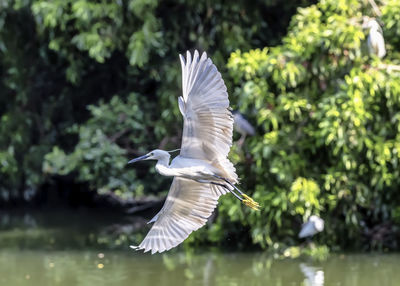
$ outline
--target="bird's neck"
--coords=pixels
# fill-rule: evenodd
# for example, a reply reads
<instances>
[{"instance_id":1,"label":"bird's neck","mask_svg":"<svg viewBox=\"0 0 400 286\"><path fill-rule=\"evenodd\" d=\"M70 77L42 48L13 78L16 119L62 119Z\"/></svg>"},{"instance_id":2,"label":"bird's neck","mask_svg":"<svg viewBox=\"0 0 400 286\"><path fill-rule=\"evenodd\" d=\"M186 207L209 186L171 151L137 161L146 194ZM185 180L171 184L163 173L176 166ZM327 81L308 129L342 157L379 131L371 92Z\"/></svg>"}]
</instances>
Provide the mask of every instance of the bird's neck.
<instances>
[{"instance_id":1,"label":"bird's neck","mask_svg":"<svg viewBox=\"0 0 400 286\"><path fill-rule=\"evenodd\" d=\"M169 167L169 155L167 158L167 156L159 159L158 160L158 161L155 168L161 175L168 176L173 176L173 174L171 174L171 171Z\"/></svg>"}]
</instances>

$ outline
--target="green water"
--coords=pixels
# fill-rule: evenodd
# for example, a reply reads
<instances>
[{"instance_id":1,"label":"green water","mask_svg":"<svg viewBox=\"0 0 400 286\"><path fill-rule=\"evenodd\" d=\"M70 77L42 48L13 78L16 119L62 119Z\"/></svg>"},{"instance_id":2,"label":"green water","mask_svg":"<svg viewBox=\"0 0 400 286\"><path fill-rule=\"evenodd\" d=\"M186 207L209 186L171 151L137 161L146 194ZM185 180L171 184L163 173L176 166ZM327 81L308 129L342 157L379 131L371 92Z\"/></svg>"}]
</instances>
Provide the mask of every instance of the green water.
<instances>
[{"instance_id":1,"label":"green water","mask_svg":"<svg viewBox=\"0 0 400 286\"><path fill-rule=\"evenodd\" d=\"M322 263L310 262L295 260L274 260L260 253L246 254L240 253L220 254L206 253L190 256L178 253L163 255L145 255L131 252L107 252L102 253L90 251L59 251L55 252L41 251L1 251L0 258L0 285L130 285L283 285L354 285L373 286L400 285L399 255L359 255L335 256Z\"/></svg>"},{"instance_id":2,"label":"green water","mask_svg":"<svg viewBox=\"0 0 400 286\"><path fill-rule=\"evenodd\" d=\"M171 285L175 286L184 285L277 285L281 286L292 285L310 285L389 286L400 285L400 254L353 254L331 255L326 261L320 262L309 259L279 260L262 253L231 253L210 251L191 253L185 253L180 249L160 255L143 254L129 249L128 245L142 238L142 234L138 234L137 230L142 228L143 219L121 218L113 218L108 214L102 214L95 217L88 213L76 212L71 213L57 212L56 213L20 214L10 214L0 213L0 285L29 285L36 286L57 285L61 286L84 285Z\"/></svg>"}]
</instances>

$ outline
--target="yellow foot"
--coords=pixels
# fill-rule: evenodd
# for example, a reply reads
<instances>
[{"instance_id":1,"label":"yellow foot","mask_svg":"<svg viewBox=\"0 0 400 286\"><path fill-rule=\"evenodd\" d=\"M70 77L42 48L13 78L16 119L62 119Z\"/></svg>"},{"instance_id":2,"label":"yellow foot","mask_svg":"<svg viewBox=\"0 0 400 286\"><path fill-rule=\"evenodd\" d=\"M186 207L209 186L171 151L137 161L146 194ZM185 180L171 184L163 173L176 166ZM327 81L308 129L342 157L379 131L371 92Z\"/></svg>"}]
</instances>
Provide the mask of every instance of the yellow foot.
<instances>
[{"instance_id":1,"label":"yellow foot","mask_svg":"<svg viewBox=\"0 0 400 286\"><path fill-rule=\"evenodd\" d=\"M242 201L244 204L254 210L259 210L260 205L250 197L245 194L243 194L241 195L245 198Z\"/></svg>"}]
</instances>

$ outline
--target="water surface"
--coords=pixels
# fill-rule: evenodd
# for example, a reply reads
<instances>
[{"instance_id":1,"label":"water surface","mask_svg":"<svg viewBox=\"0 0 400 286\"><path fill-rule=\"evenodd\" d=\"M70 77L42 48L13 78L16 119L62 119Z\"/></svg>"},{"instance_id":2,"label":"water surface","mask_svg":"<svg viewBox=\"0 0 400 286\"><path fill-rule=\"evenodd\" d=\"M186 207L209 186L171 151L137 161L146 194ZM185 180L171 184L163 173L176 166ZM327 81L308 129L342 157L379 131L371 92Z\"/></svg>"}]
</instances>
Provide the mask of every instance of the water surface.
<instances>
[{"instance_id":1,"label":"water surface","mask_svg":"<svg viewBox=\"0 0 400 286\"><path fill-rule=\"evenodd\" d=\"M230 286L241 285L250 286L254 285L285 286L296 285L319 286L326 285L347 286L400 286L400 254L353 254L331 255L326 261L318 262L310 259L280 260L274 259L264 253L231 253L210 251L193 254L189 252L179 252L182 248L160 255L143 254L129 249L129 244L137 244L143 237L143 226L147 220L129 217L113 217L105 213L98 216L85 212L77 212L67 213L62 211L53 213L45 212L35 214L27 213L0 213L0 285L60 286L87 285L112 285L116 286L135 285L169 285L173 286L186 285L226 285Z\"/></svg>"},{"instance_id":2,"label":"water surface","mask_svg":"<svg viewBox=\"0 0 400 286\"><path fill-rule=\"evenodd\" d=\"M192 255L177 253L150 256L129 251L124 252L118 251L16 251L0 251L0 285L58 285L62 286L77 285L205 285L311 285L387 286L399 285L400 277L399 265L400 255L334 255L324 262L314 262L303 260L275 260L261 253L231 253L227 254L205 253Z\"/></svg>"}]
</instances>

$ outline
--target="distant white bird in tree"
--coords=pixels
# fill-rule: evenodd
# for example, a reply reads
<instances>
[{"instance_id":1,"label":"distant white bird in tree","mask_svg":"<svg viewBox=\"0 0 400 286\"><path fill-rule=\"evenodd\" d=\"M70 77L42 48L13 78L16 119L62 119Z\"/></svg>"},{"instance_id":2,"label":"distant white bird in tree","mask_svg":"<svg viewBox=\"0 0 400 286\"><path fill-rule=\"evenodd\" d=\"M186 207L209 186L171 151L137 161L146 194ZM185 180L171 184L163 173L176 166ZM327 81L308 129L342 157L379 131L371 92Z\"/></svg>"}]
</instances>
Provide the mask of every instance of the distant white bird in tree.
<instances>
[{"instance_id":1,"label":"distant white bird in tree","mask_svg":"<svg viewBox=\"0 0 400 286\"><path fill-rule=\"evenodd\" d=\"M243 115L238 111L233 111L234 121L234 130L241 134L241 138L238 141L238 146L242 146L247 135L254 136L255 134L255 130L254 128Z\"/></svg>"},{"instance_id":2,"label":"distant white bird in tree","mask_svg":"<svg viewBox=\"0 0 400 286\"><path fill-rule=\"evenodd\" d=\"M175 247L187 238L189 234L203 226L217 205L219 197L229 192L246 205L257 211L260 205L237 188L238 178L233 165L227 157L232 145L233 118L230 110L227 90L220 73L205 52L199 58L199 54L196 50L193 56L187 51L186 59L180 54L182 70L182 84L183 96L179 97L178 102L180 111L184 119L182 142L179 155L174 158L170 164L170 153L162 150L155 150L145 155L130 161L132 163L142 160L157 160L156 169L161 175L174 177L171 187L164 205L158 214L151 221L155 223L139 246L130 246L137 250L151 251L152 254L165 251Z\"/></svg>"},{"instance_id":3,"label":"distant white bird in tree","mask_svg":"<svg viewBox=\"0 0 400 286\"><path fill-rule=\"evenodd\" d=\"M311 215L307 222L303 224L300 232L298 236L301 238L309 237L313 236L319 232L322 232L324 228L324 220L319 217L315 215Z\"/></svg>"},{"instance_id":4,"label":"distant white bird in tree","mask_svg":"<svg viewBox=\"0 0 400 286\"><path fill-rule=\"evenodd\" d=\"M380 58L383 58L386 54L385 43L383 35L383 32L380 26L376 20L374 19L369 18L365 18L364 22L363 27L369 30L369 34L368 36L367 43L369 51L370 54L374 54Z\"/></svg>"}]
</instances>

